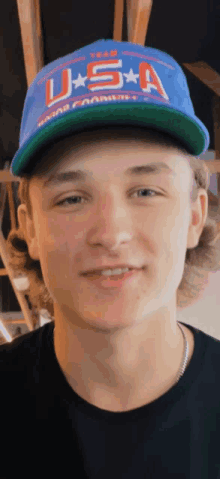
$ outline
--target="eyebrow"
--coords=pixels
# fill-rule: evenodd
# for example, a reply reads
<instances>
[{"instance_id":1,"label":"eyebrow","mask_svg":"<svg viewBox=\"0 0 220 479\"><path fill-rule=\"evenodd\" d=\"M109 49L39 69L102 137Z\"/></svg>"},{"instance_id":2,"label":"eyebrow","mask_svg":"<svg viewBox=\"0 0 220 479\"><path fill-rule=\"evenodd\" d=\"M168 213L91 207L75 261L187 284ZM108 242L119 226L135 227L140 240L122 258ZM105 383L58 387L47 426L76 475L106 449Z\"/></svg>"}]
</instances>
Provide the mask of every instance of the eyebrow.
<instances>
[{"instance_id":1,"label":"eyebrow","mask_svg":"<svg viewBox=\"0 0 220 479\"><path fill-rule=\"evenodd\" d=\"M91 177L91 175L81 170L76 170L74 171L62 172L50 175L50 176L43 184L43 189L52 185L58 185L66 183L81 181L85 181L87 179ZM174 175L174 172L166 163L160 162L155 163L150 163L146 165L135 166L128 168L125 172L125 176L130 177L138 177L143 176L149 174L159 174L162 172Z\"/></svg>"}]
</instances>

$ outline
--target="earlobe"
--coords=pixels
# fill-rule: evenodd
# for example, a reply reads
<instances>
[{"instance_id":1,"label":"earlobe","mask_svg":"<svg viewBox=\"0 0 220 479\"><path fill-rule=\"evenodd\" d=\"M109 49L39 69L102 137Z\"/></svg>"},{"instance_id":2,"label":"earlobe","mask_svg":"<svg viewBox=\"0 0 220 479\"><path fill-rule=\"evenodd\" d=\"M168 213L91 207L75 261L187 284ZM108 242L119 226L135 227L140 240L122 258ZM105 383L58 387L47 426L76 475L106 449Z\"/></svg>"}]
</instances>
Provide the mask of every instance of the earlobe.
<instances>
[{"instance_id":1,"label":"earlobe","mask_svg":"<svg viewBox=\"0 0 220 479\"><path fill-rule=\"evenodd\" d=\"M34 226L33 221L29 216L27 210L26 205L22 204L18 206L17 213L18 217L19 229L21 229L23 233L28 246L28 249L30 257L35 260L39 260L39 253L38 248L37 239Z\"/></svg>"}]
</instances>

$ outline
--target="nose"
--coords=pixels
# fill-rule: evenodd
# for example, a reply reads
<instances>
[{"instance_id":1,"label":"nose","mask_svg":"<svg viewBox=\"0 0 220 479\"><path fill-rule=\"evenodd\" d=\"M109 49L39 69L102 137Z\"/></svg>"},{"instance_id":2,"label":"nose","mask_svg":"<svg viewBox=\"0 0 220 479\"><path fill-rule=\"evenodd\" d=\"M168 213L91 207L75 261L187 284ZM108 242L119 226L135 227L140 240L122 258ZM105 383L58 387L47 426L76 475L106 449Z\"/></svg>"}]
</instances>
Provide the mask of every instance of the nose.
<instances>
[{"instance_id":1,"label":"nose","mask_svg":"<svg viewBox=\"0 0 220 479\"><path fill-rule=\"evenodd\" d=\"M89 242L90 246L95 247L103 247L106 249L110 251L114 251L119 249L121 245L127 244L131 241L131 237L125 233L121 233L121 234L110 235L106 234L99 235L93 236L93 237Z\"/></svg>"},{"instance_id":2,"label":"nose","mask_svg":"<svg viewBox=\"0 0 220 479\"><path fill-rule=\"evenodd\" d=\"M88 234L88 243L93 247L101 246L107 249L112 251L117 250L120 246L130 242L134 236L134 224L130 212L126 209L124 205L116 205L115 202L110 199L107 204L106 200L104 206L100 207L99 210L94 218L94 223Z\"/></svg>"}]
</instances>

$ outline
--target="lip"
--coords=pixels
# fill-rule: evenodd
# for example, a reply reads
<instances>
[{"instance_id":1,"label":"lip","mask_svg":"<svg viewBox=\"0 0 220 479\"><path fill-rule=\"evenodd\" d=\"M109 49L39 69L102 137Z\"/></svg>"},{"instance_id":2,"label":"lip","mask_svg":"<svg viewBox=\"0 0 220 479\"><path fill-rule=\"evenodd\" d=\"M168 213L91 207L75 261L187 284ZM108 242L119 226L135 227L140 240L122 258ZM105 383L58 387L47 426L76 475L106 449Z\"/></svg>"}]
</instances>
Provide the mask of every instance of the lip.
<instances>
[{"instance_id":1,"label":"lip","mask_svg":"<svg viewBox=\"0 0 220 479\"><path fill-rule=\"evenodd\" d=\"M140 275L144 268L135 268L130 271L126 273L123 273L119 275L111 276L107 277L103 275L97 274L92 274L84 275L85 280L89 281L91 284L100 289L121 289L127 286L131 286L138 282Z\"/></svg>"},{"instance_id":2,"label":"lip","mask_svg":"<svg viewBox=\"0 0 220 479\"><path fill-rule=\"evenodd\" d=\"M119 265L106 265L100 266L100 267L93 270L89 270L84 272L81 272L80 275L85 276L93 274L97 274L97 273L107 269L121 269L128 268L134 270L139 270L143 268L141 267L136 267L131 265L125 264L121 264Z\"/></svg>"}]
</instances>

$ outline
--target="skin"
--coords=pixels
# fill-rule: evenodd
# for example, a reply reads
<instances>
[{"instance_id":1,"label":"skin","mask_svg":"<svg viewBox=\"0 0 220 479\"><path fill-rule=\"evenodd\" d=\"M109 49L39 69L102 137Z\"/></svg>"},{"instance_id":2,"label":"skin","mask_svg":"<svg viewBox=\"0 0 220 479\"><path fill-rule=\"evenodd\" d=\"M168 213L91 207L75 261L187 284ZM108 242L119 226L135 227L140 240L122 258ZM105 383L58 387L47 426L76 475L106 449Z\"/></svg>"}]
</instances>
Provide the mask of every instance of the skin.
<instances>
[{"instance_id":1,"label":"skin","mask_svg":"<svg viewBox=\"0 0 220 479\"><path fill-rule=\"evenodd\" d=\"M208 207L208 197L205 190L200 189L197 201L191 205L190 196L193 179L188 157L175 148L154 144L145 132L144 136L138 129L130 128L123 134L112 128L102 132L83 132L52 147L49 154L52 161L43 178L31 178L30 195L33 208L33 218L29 218L26 206L22 204L18 208L18 220L26 235L30 257L40 260L44 281L54 301L54 317L55 321L54 342L56 358L65 377L72 389L88 402L102 409L113 411L127 411L151 402L167 392L175 383L184 353L184 340L177 322L176 292L182 279L186 250L197 245L207 217ZM78 275L81 271L99 266L103 263L132 263L147 266L132 282L125 285L119 290L101 290ZM79 168L90 173L91 179L77 184L69 184L43 189L43 182L53 172L74 170ZM174 169L174 177L162 172L157 176L149 175L139 178L125 178L124 171L131 166L162 161ZM194 338L190 330L184 326L189 346L189 365L194 349ZM55 204L72 195L83 197L79 200L71 200L62 206ZM137 191L144 188L152 188L161 195Z\"/></svg>"}]
</instances>

